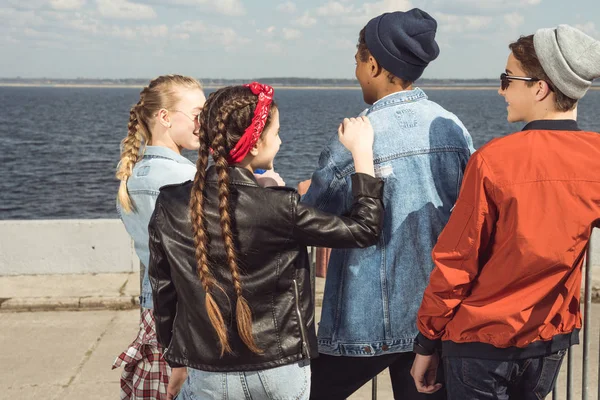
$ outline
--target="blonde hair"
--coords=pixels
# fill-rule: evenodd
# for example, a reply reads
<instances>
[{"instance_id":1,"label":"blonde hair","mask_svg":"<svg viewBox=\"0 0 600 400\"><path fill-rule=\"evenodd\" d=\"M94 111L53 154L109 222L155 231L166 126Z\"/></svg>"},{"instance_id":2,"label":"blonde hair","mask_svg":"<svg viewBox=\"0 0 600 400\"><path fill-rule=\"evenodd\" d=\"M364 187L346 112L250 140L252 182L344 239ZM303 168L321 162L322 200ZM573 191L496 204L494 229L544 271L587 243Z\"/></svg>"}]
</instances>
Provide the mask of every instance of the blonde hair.
<instances>
[{"instance_id":1,"label":"blonde hair","mask_svg":"<svg viewBox=\"0 0 600 400\"><path fill-rule=\"evenodd\" d=\"M183 88L198 89L202 90L202 86L198 80L190 77L178 75L163 75L154 79L141 91L139 102L131 108L127 136L121 141L121 155L115 178L121 181L118 192L118 201L125 212L131 212L134 208L127 189L127 182L132 173L134 166L141 158L146 145L151 142L152 138L150 127L150 121L160 109L172 109L179 100L178 89Z\"/></svg>"}]
</instances>

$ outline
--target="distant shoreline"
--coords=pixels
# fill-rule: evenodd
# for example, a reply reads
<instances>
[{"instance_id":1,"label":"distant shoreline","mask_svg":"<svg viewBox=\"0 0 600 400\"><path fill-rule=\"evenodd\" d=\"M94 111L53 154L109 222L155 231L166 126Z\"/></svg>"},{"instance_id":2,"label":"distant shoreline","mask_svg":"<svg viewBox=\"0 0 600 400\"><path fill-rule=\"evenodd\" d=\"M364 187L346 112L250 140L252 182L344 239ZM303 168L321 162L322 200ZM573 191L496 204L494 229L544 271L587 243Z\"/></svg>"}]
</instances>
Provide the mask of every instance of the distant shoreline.
<instances>
[{"instance_id":1,"label":"distant shoreline","mask_svg":"<svg viewBox=\"0 0 600 400\"><path fill-rule=\"evenodd\" d=\"M141 85L127 85L87 84L52 84L6 83L0 83L0 87L44 87L67 88L110 88L121 89L125 88L140 89L144 87ZM498 86L488 86L476 85L472 86L466 85L447 86L441 85L415 85L427 90L498 90ZM360 90L360 86L296 86L274 85L274 89L283 90L295 89L298 90ZM227 86L215 86L209 85L203 87L207 89L217 89ZM592 86L589 90L600 90L600 86Z\"/></svg>"},{"instance_id":2,"label":"distant shoreline","mask_svg":"<svg viewBox=\"0 0 600 400\"><path fill-rule=\"evenodd\" d=\"M126 85L84 84L45 84L11 83L0 83L0 87L44 87L67 88L110 88L121 89L125 88L140 89L144 87L140 85ZM295 86L275 85L274 88L281 90L295 89L300 90L360 90L360 86ZM420 87L432 90L465 90L469 89L474 90L497 90L497 87L491 86L468 86L464 85L456 86L429 86L425 85ZM203 87L207 89L216 89L226 86L215 86L209 85Z\"/></svg>"}]
</instances>

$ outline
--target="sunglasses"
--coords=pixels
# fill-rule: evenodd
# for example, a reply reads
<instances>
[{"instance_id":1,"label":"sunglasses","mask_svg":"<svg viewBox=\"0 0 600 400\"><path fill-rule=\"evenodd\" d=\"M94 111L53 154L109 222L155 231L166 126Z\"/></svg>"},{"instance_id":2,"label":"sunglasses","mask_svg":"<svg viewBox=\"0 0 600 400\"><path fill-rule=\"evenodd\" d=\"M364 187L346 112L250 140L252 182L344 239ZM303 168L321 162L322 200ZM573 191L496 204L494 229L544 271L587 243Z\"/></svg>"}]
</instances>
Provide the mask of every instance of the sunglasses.
<instances>
[{"instance_id":1,"label":"sunglasses","mask_svg":"<svg viewBox=\"0 0 600 400\"><path fill-rule=\"evenodd\" d=\"M194 115L193 113L191 116L186 113L186 112L179 110L178 110L175 109L170 111L179 112L184 115L190 120L193 122L200 124L200 114Z\"/></svg>"},{"instance_id":2,"label":"sunglasses","mask_svg":"<svg viewBox=\"0 0 600 400\"><path fill-rule=\"evenodd\" d=\"M509 86L511 80L515 80L531 82L540 81L540 79L536 78L526 77L512 76L505 73L500 74L501 86L501 90L506 90Z\"/></svg>"}]
</instances>

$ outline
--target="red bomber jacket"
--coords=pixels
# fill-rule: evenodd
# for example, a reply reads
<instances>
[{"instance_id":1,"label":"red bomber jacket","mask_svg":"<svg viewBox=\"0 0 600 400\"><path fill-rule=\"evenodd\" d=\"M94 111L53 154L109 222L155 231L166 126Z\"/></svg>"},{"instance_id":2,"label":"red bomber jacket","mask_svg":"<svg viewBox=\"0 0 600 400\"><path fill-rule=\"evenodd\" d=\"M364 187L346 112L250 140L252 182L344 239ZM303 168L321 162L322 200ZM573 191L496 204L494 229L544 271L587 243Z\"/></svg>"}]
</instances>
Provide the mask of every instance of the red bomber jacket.
<instances>
[{"instance_id":1,"label":"red bomber jacket","mask_svg":"<svg viewBox=\"0 0 600 400\"><path fill-rule=\"evenodd\" d=\"M418 314L419 345L432 349L432 343L441 339L444 355L481 358L512 359L537 357L553 353L578 343L578 332L581 327L580 296L583 259L593 226L600 218L600 137L599 133L580 131L574 120L540 120L531 122L520 132L489 142L472 156L466 169L460 194L447 225L441 234L433 251L435 265Z\"/></svg>"}]
</instances>

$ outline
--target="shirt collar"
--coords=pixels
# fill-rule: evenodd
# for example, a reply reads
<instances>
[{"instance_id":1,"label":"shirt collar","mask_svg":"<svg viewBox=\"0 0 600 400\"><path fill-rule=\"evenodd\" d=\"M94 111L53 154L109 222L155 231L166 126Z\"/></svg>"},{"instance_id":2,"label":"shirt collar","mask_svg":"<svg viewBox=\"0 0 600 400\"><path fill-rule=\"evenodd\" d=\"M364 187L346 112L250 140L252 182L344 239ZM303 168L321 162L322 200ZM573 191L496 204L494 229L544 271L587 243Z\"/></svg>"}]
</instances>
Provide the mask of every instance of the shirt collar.
<instances>
[{"instance_id":1,"label":"shirt collar","mask_svg":"<svg viewBox=\"0 0 600 400\"><path fill-rule=\"evenodd\" d=\"M151 158L164 158L183 164L196 165L188 159L172 150L164 146L146 146L142 157Z\"/></svg>"},{"instance_id":2,"label":"shirt collar","mask_svg":"<svg viewBox=\"0 0 600 400\"><path fill-rule=\"evenodd\" d=\"M567 119L561 120L537 120L529 122L522 130L524 131L529 130L547 130L570 131L579 131L581 130L575 120Z\"/></svg>"},{"instance_id":3,"label":"shirt collar","mask_svg":"<svg viewBox=\"0 0 600 400\"><path fill-rule=\"evenodd\" d=\"M235 166L231 166L229 169L229 178L231 184L235 184L249 186L259 186L259 185L254 174L250 171L245 168ZM215 166L213 165L208 168L206 175L206 182L218 182L218 173Z\"/></svg>"}]
</instances>

